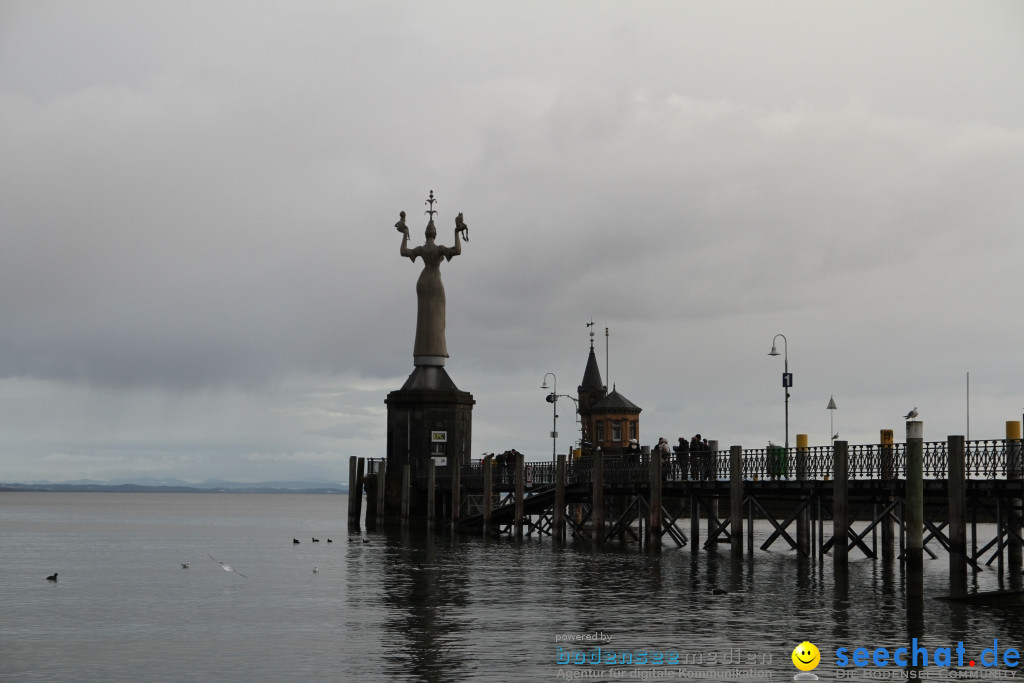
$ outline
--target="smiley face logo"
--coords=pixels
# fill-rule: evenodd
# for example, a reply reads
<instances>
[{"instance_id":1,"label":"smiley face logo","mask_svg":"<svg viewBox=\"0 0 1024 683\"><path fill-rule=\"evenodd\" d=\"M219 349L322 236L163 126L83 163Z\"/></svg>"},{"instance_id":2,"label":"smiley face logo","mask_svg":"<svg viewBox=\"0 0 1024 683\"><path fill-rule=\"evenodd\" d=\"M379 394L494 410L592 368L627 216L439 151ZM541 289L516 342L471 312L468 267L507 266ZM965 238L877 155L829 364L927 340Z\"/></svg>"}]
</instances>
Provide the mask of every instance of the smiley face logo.
<instances>
[{"instance_id":1,"label":"smiley face logo","mask_svg":"<svg viewBox=\"0 0 1024 683\"><path fill-rule=\"evenodd\" d=\"M817 667L821 658L819 649L814 644L807 641L803 641L792 651L792 661L795 667L800 670L806 672L810 671Z\"/></svg>"}]
</instances>

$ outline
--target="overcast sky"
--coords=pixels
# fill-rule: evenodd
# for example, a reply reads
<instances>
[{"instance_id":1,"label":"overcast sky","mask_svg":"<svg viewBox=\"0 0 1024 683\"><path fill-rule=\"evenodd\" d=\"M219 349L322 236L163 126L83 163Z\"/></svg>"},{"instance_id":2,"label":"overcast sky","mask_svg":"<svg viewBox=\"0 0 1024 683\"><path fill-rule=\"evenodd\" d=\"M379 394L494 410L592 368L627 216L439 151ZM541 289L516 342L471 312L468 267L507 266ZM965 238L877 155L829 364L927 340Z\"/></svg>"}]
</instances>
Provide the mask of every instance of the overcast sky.
<instances>
[{"instance_id":1,"label":"overcast sky","mask_svg":"<svg viewBox=\"0 0 1024 683\"><path fill-rule=\"evenodd\" d=\"M1024 4L1017 2L260 2L73 2L1 0L0 13L0 481L141 477L347 480L348 456L384 457L387 397L412 372L416 280L423 265L401 258L395 222L405 209L415 243L423 243L424 199L435 190L440 244L451 244L454 216L462 211L471 233L462 255L441 266L447 297L448 372L460 389L473 393L473 454L517 448L533 460L550 460L552 410L540 386L546 372L556 373L558 393L575 394L586 364L590 319L604 379L641 408L641 443L695 434L753 448L784 441L783 357L768 357L776 333L795 379L789 407L790 440L805 432L813 445L829 444L831 424L850 443L877 443L882 428L904 440L903 414L918 405L927 441L967 432L970 372L970 439L997 438L1024 412ZM578 436L570 401L559 402L560 453Z\"/></svg>"}]
</instances>

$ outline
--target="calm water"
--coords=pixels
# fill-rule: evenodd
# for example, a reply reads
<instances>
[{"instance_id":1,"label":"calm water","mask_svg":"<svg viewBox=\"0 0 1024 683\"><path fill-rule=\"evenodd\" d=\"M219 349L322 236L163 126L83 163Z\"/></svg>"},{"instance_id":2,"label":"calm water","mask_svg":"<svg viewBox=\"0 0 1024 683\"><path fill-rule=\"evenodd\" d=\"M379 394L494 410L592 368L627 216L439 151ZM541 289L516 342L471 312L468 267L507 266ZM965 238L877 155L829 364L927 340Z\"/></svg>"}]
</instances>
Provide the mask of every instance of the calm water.
<instances>
[{"instance_id":1,"label":"calm water","mask_svg":"<svg viewBox=\"0 0 1024 683\"><path fill-rule=\"evenodd\" d=\"M899 647L909 642L902 576L896 567L852 556L848 582L837 581L828 558L822 566L799 561L791 551L757 552L753 561L732 562L725 547L715 554L670 548L657 556L613 549L595 553L580 547L556 551L548 540L514 542L365 532L351 543L345 526L346 496L225 494L2 493L0 505L0 681L126 680L167 681L393 680L404 681L558 681L578 672L599 677L588 680L636 680L656 672L680 680L710 674L718 680L793 680L790 652L805 639L821 648L820 680L835 680L851 672L834 666L837 647ZM931 599L946 592L946 556L927 562L925 613L910 625L925 646L936 648L963 642L972 656L998 639L1000 648L1024 649L1024 617L1019 609L968 607ZM573 665L573 657L594 656L595 648L555 640L559 635L597 633L612 637L602 653L676 653L681 665ZM971 579L977 589L998 588L996 571L986 571ZM224 571L208 554L237 568L248 578ZM713 586L728 590L727 595L711 595ZM875 673L897 674L892 665ZM44 578L59 571L56 585Z\"/></svg>"}]
</instances>

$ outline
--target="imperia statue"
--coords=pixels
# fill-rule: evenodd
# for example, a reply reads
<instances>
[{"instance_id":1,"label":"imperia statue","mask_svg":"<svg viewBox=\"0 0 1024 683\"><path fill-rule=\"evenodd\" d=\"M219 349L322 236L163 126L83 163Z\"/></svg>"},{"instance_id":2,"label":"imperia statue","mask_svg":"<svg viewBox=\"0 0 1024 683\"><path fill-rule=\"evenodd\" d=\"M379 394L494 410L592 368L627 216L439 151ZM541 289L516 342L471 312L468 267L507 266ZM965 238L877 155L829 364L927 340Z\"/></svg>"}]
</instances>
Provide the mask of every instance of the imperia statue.
<instances>
[{"instance_id":1,"label":"imperia statue","mask_svg":"<svg viewBox=\"0 0 1024 683\"><path fill-rule=\"evenodd\" d=\"M400 214L400 220L394 225L403 235L400 251L400 255L414 262L418 256L423 259L423 269L417 281L416 289L418 301L416 333L414 348L414 361L416 365L444 365L444 359L448 357L445 334L445 292L441 277L440 266L443 260L450 261L453 257L461 254L460 232L468 243L468 229L461 213L455 218L454 246L448 247L435 243L437 232L434 224L432 207L434 200L432 190L428 202L431 208L427 213L431 216L425 231L426 240L423 245L409 248L409 230L405 222L406 215L403 210Z\"/></svg>"}]
</instances>

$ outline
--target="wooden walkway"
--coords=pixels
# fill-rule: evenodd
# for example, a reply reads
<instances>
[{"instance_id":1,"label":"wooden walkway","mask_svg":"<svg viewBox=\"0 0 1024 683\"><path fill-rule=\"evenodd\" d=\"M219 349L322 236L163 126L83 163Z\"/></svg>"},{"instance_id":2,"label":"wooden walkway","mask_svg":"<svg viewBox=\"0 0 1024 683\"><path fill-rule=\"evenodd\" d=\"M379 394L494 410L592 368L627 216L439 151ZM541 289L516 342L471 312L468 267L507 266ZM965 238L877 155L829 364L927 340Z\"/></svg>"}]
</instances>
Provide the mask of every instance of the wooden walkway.
<instances>
[{"instance_id":1,"label":"wooden walkway","mask_svg":"<svg viewBox=\"0 0 1024 683\"><path fill-rule=\"evenodd\" d=\"M698 551L726 542L735 554L754 553L754 520L766 520L774 531L757 547L766 551L779 542L805 557L822 558L828 554L845 563L849 553L901 560L916 553L938 558L938 552L963 555L963 563L976 569L996 563L1001 571L1005 561L1020 574L1024 488L1020 439L969 441L953 436L948 441L855 446L839 441L829 447L717 450L691 456L687 461L661 462L646 456L636 461L607 456L580 459L570 464L560 455L556 463L525 463L521 453L516 461L498 466L490 455L480 463L460 468L434 467L431 461L422 473L404 469L404 490L427 489L427 522L461 532L513 536L547 535L561 544L569 539L593 544L636 543L640 548L659 549L664 542ZM384 462L373 461L369 473L384 475ZM384 495L384 476L379 476L380 496Z\"/></svg>"}]
</instances>

